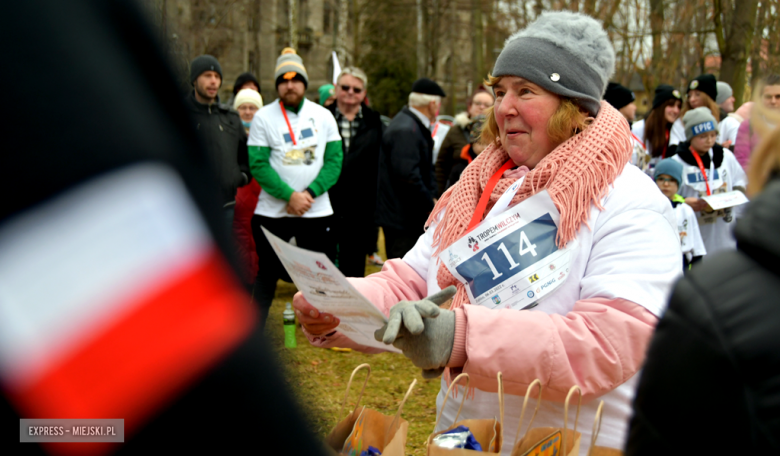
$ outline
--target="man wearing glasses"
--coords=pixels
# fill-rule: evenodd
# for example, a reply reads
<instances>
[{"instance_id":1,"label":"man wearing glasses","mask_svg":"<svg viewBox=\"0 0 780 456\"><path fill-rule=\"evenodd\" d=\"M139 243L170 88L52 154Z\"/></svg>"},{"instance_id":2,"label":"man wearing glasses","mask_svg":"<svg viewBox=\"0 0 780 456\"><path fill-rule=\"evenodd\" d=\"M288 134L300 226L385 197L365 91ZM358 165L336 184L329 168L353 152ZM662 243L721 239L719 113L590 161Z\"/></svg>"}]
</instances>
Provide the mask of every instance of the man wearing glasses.
<instances>
[{"instance_id":1,"label":"man wearing glasses","mask_svg":"<svg viewBox=\"0 0 780 456\"><path fill-rule=\"evenodd\" d=\"M331 202L337 222L336 235L338 242L338 267L347 277L364 277L365 271L366 255L373 253L376 246L377 231L374 222L374 215L376 207L376 192L379 155L384 128L379 114L364 103L366 95L367 77L360 68L348 67L343 69L338 76L335 90L336 102L327 107L335 117L342 141L343 161L341 173L337 182L329 191Z\"/></svg>"}]
</instances>

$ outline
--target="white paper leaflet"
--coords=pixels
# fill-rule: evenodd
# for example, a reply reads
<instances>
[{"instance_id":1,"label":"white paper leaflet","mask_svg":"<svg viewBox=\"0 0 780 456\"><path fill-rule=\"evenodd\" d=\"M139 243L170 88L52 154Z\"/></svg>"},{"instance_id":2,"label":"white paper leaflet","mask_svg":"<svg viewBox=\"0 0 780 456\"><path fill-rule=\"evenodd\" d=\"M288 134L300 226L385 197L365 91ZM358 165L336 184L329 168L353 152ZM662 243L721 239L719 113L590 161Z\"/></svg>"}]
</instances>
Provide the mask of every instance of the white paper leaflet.
<instances>
[{"instance_id":1,"label":"white paper leaflet","mask_svg":"<svg viewBox=\"0 0 780 456\"><path fill-rule=\"evenodd\" d=\"M576 240L570 241L565 248L559 249L555 243L558 231L559 214L547 191L542 191L519 204L487 219L440 254L440 258L455 277L465 284L471 303L493 308L511 308L520 310L534 307L537 302L557 289L567 279L570 263L578 245Z\"/></svg>"},{"instance_id":2,"label":"white paper leaflet","mask_svg":"<svg viewBox=\"0 0 780 456\"><path fill-rule=\"evenodd\" d=\"M747 203L748 199L743 192L737 190L715 194L707 196L702 196L701 198L706 201L713 210L718 210L738 206Z\"/></svg>"},{"instance_id":3,"label":"white paper leaflet","mask_svg":"<svg viewBox=\"0 0 780 456\"><path fill-rule=\"evenodd\" d=\"M280 260L295 284L309 303L320 311L335 315L340 321L337 330L357 343L386 350L401 353L394 346L375 341L373 333L387 322L387 318L348 282L346 278L332 263L325 254L306 250L289 244L262 227L263 231Z\"/></svg>"}]
</instances>

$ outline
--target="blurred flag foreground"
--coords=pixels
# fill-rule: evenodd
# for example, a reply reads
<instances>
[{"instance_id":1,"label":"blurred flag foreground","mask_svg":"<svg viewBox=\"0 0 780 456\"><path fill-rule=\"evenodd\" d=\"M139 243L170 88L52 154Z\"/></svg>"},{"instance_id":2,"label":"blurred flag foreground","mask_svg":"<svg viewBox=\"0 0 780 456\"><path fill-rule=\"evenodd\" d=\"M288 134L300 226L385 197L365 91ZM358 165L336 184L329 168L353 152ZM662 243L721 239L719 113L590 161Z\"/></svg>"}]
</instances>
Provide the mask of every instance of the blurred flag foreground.
<instances>
[{"instance_id":1,"label":"blurred flag foreground","mask_svg":"<svg viewBox=\"0 0 780 456\"><path fill-rule=\"evenodd\" d=\"M178 173L166 165L145 163L120 168L87 181L0 224L0 378L14 406L28 418L124 418L126 434L132 434L156 411L248 336L255 323L255 310L220 253ZM102 454L117 448L115 443L51 444L47 450L61 454Z\"/></svg>"}]
</instances>

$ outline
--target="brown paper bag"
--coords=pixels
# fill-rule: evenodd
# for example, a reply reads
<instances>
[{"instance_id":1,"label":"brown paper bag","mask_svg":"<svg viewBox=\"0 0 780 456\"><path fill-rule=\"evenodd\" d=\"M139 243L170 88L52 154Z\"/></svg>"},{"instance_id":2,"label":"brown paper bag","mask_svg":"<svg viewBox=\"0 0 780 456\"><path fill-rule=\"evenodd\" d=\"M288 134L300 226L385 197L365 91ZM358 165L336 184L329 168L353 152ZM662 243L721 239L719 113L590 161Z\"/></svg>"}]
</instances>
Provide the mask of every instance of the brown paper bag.
<instances>
[{"instance_id":1,"label":"brown paper bag","mask_svg":"<svg viewBox=\"0 0 780 456\"><path fill-rule=\"evenodd\" d=\"M541 427L535 428L531 427L540 403L542 395L542 384L536 379L528 388L521 413L521 425L528 398L534 385L539 387L539 400L535 411L525 435L515 444L511 456L550 456L554 455L569 456L577 456L579 452L581 434L576 430L580 409L582 396L581 389L575 385L568 392L564 406L564 423L562 428L550 427ZM579 395L575 422L573 431L568 429L569 401L576 391ZM520 435L520 426L517 435Z\"/></svg>"},{"instance_id":2,"label":"brown paper bag","mask_svg":"<svg viewBox=\"0 0 780 456\"><path fill-rule=\"evenodd\" d=\"M504 404L502 374L500 371L497 376L498 382L498 388L500 419L469 419L457 421L467 394L464 394L453 425L443 431L429 435L427 442L427 455L432 456L451 456L487 454L500 454L503 444L503 434ZM481 452L463 449L449 449L436 446L432 443L434 437L444 433L460 425L467 426L484 450ZM467 389L470 381L468 374L462 373L453 380L448 389L447 394L442 405L442 412L454 386L464 377ZM440 412L435 424L434 429L438 426L442 413Z\"/></svg>"},{"instance_id":3,"label":"brown paper bag","mask_svg":"<svg viewBox=\"0 0 780 456\"><path fill-rule=\"evenodd\" d=\"M369 364L362 364L354 370L347 385L345 396L339 416L342 416L347 403L349 391L354 377L359 370L366 369L367 373L363 386L356 402L356 407L342 420L338 423L326 438L326 443L328 447L339 454L358 455L370 446L377 448L385 456L404 456L409 423L401 417L403 406L410 395L416 383L416 379L412 382L400 404L395 416L387 416L374 410L359 405L365 390L371 372Z\"/></svg>"},{"instance_id":4,"label":"brown paper bag","mask_svg":"<svg viewBox=\"0 0 780 456\"><path fill-rule=\"evenodd\" d=\"M594 421L594 423L590 447L588 452L588 456L623 456L622 450L605 447L597 446L595 444L600 430L604 401L601 401L598 407Z\"/></svg>"}]
</instances>

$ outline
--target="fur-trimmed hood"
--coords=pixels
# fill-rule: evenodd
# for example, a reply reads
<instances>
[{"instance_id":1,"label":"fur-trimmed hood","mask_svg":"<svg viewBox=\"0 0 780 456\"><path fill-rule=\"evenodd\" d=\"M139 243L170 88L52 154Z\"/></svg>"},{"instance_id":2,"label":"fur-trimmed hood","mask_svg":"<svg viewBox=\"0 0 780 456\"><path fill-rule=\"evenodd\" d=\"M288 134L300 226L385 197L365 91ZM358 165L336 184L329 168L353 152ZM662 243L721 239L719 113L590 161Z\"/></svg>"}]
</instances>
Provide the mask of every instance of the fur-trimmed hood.
<instances>
[{"instance_id":1,"label":"fur-trimmed hood","mask_svg":"<svg viewBox=\"0 0 780 456\"><path fill-rule=\"evenodd\" d=\"M453 122L453 125L457 126L463 129L469 124L471 120L467 112L464 111L456 115Z\"/></svg>"}]
</instances>

